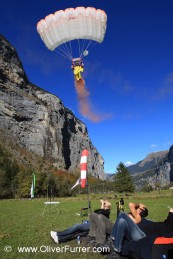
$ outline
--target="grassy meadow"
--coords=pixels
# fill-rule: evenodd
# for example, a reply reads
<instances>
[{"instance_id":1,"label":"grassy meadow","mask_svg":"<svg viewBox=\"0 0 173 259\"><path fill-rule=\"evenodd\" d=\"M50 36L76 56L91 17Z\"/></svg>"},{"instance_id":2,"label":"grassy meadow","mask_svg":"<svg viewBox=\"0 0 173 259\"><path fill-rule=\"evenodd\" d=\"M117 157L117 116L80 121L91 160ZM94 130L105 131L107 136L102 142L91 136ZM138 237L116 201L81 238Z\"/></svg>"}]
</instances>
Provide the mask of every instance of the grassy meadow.
<instances>
[{"instance_id":1,"label":"grassy meadow","mask_svg":"<svg viewBox=\"0 0 173 259\"><path fill-rule=\"evenodd\" d=\"M58 201L61 203L57 205L48 205L45 207L44 202L47 201L43 199L23 200L0 200L0 258L4 259L6 258L10 259L31 258L53 258L64 259L68 258L73 259L87 258L100 259L105 257L98 253L88 252L75 252L74 250L68 251L63 250L65 246L69 244L70 248L77 247L77 243L76 240L56 245L50 237L50 231L55 230L60 231L77 223L81 223L82 220L88 218L77 215L82 207L87 207L87 199L86 195L73 198L57 198L53 201ZM173 207L173 190L166 190L168 191L154 192L145 194L141 193L130 196L119 195L115 200L114 193L104 195L109 198L112 204L111 220L114 222L116 218L116 201L117 203L122 196L125 201L125 212L128 212L128 204L130 201L135 202L141 202L147 205L149 212L148 218L152 220L159 221L164 220L168 212L168 206ZM100 207L100 199L104 194L91 195L90 195L92 210ZM37 247L39 250L41 246L41 251L37 252L19 252L17 247ZM58 252L54 251L58 247L62 249L62 250ZM81 243L80 248L85 246Z\"/></svg>"}]
</instances>

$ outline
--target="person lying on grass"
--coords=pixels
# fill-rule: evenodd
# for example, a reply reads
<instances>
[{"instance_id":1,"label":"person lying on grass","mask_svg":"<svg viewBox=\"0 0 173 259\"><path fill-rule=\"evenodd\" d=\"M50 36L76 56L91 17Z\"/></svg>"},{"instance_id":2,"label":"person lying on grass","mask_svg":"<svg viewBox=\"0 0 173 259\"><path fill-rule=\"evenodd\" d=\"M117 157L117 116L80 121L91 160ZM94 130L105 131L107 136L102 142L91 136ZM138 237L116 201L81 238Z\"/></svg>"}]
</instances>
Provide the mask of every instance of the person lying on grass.
<instances>
[{"instance_id":1,"label":"person lying on grass","mask_svg":"<svg viewBox=\"0 0 173 259\"><path fill-rule=\"evenodd\" d=\"M122 246L124 239L131 241L137 241L141 239L147 237L145 236L158 235L163 236L164 234L173 233L173 208L170 209L167 217L165 221L161 222L155 222L148 220L144 219L144 217L148 215L148 210L143 206L139 205L137 210L139 215L138 214L136 218L132 216L130 216L124 213L120 213L114 225L112 230L111 237L113 244L112 244L114 251L120 253L122 249ZM135 208L135 204L131 204L130 206L134 206Z\"/></svg>"},{"instance_id":2,"label":"person lying on grass","mask_svg":"<svg viewBox=\"0 0 173 259\"><path fill-rule=\"evenodd\" d=\"M74 224L73 226L68 228L63 231L51 231L50 234L51 238L58 244L59 243L68 241L72 239L76 238L77 235L86 236L88 233L89 232L91 223L89 221L85 221L82 223ZM111 205L106 199L102 199L104 200L101 203L101 208L94 211L99 214L96 215L100 215L102 214L107 216L108 218L111 210L107 208L107 205L108 203L110 207Z\"/></svg>"},{"instance_id":3,"label":"person lying on grass","mask_svg":"<svg viewBox=\"0 0 173 259\"><path fill-rule=\"evenodd\" d=\"M101 204L101 207L102 213L97 213L101 210L96 210L90 214L89 218L90 222L90 230L88 235L88 239L86 240L88 244L91 243L92 243L100 247L101 246L105 243L107 235L110 235L113 225L113 223L109 220L111 208L111 204L109 201L102 199L100 200Z\"/></svg>"},{"instance_id":4,"label":"person lying on grass","mask_svg":"<svg viewBox=\"0 0 173 259\"><path fill-rule=\"evenodd\" d=\"M95 213L91 213L90 218L90 230L88 236L89 236L88 240L90 237L89 243L93 243L98 246L100 247L104 247L108 245L109 245L109 240L107 240L107 237L111 235L114 236L115 229L114 228L115 225L109 220L109 214L108 217L105 217L105 215L98 215ZM134 221L136 224L140 222L142 217L147 215L142 215L141 211L145 210L147 214L148 211L145 206L144 204L129 203L129 207L130 211L128 214L123 213L126 215ZM110 212L111 206L110 208L108 203L107 205L108 207L107 208ZM102 205L103 207L103 202Z\"/></svg>"}]
</instances>

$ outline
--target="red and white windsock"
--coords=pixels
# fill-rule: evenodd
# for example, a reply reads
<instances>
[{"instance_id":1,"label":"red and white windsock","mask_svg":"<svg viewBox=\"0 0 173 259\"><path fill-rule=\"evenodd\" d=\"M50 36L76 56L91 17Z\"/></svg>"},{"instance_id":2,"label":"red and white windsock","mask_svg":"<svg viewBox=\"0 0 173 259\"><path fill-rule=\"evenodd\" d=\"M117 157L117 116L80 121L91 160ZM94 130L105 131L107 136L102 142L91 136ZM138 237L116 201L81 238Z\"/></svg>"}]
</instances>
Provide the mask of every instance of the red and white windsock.
<instances>
[{"instance_id":1,"label":"red and white windsock","mask_svg":"<svg viewBox=\"0 0 173 259\"><path fill-rule=\"evenodd\" d=\"M81 179L81 188L85 188L86 184L86 180L87 166L87 158L89 154L89 151L85 149L85 150L82 151L81 159L80 163Z\"/></svg>"}]
</instances>

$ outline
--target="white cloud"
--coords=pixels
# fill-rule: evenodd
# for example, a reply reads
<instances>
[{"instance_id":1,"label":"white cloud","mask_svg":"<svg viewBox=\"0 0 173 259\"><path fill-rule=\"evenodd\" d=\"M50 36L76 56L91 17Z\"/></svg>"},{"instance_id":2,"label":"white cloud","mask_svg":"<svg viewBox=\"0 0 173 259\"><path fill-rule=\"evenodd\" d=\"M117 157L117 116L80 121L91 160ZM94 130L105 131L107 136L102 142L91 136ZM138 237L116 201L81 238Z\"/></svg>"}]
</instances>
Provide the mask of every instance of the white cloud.
<instances>
[{"instance_id":1,"label":"white cloud","mask_svg":"<svg viewBox=\"0 0 173 259\"><path fill-rule=\"evenodd\" d=\"M126 161L128 162L125 162L125 166L129 166L134 164L134 163L130 161Z\"/></svg>"},{"instance_id":2,"label":"white cloud","mask_svg":"<svg viewBox=\"0 0 173 259\"><path fill-rule=\"evenodd\" d=\"M157 144L152 144L151 143L150 148L154 148L158 146Z\"/></svg>"}]
</instances>

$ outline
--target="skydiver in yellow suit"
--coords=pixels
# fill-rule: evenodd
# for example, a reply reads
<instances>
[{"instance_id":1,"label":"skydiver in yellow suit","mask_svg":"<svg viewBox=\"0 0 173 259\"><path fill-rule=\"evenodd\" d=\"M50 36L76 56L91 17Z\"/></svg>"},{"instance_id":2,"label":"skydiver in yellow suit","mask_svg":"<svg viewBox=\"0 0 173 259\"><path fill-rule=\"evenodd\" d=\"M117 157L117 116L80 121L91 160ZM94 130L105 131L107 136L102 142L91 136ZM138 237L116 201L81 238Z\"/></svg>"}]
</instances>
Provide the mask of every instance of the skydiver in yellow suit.
<instances>
[{"instance_id":1,"label":"skydiver in yellow suit","mask_svg":"<svg viewBox=\"0 0 173 259\"><path fill-rule=\"evenodd\" d=\"M82 78L81 73L82 72L84 71L84 64L83 63L79 64L79 62L75 62L77 63L74 65L72 65L73 72L75 76L76 81L78 81Z\"/></svg>"}]
</instances>

